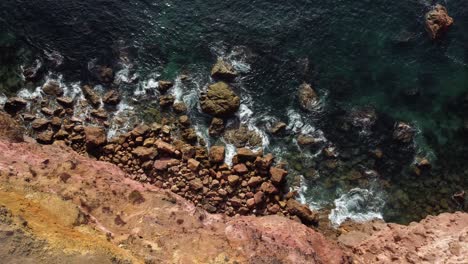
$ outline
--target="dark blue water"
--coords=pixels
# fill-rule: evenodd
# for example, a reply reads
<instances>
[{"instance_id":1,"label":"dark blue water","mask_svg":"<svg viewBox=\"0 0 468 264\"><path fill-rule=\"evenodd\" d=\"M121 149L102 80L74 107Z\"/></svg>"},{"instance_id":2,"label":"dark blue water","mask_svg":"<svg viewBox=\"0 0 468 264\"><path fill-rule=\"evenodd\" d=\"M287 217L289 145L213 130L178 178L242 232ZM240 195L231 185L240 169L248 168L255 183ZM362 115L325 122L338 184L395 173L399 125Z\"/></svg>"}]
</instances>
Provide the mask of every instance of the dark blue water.
<instances>
[{"instance_id":1,"label":"dark blue water","mask_svg":"<svg viewBox=\"0 0 468 264\"><path fill-rule=\"evenodd\" d=\"M253 100L249 107L257 115L288 122L291 118L291 110L301 114L304 122L324 131L326 136L344 154L337 169L324 168L322 159L312 159L291 143L293 136L283 139L271 139L272 149L279 145L299 174L305 174L312 170L320 172L321 178L310 180L308 193L309 199L319 196L329 203L353 187L368 187L369 183L348 179L345 175L363 168L377 170L383 180L378 184L386 193L384 215L387 220L405 222L443 211L461 209L450 200L453 193L468 188L466 159L467 155L465 122L468 118L463 98L468 89L468 5L462 0L443 2L456 22L445 38L438 42L430 41L424 28L424 16L434 1L340 1L336 0L256 1L216 1L208 0L128 1L102 0L65 1L49 0L37 1L3 0L0 4L2 88L5 92L19 89L22 85L15 74L19 65L41 58L50 71L63 73L67 81L89 81L91 77L88 68L90 62L118 67L123 56L131 61L141 81L149 77L174 78L182 72L201 77L196 80L202 85L209 81L207 73L218 56L230 56L234 60L245 62L250 68L242 77L239 92ZM338 123L350 110L366 106L374 107L381 121L369 138L339 132ZM386 139L396 120L408 122L420 131L416 137L416 143L412 151L400 150ZM316 115L299 112L296 100L297 87L303 82L310 82L322 98L323 110ZM433 165L433 171L423 177L412 176L410 166L417 155L430 158ZM373 162L366 156L369 149L383 146L389 154L389 162ZM57 64L50 54L61 54L64 63ZM137 88L136 84L119 87L129 92Z\"/></svg>"}]
</instances>

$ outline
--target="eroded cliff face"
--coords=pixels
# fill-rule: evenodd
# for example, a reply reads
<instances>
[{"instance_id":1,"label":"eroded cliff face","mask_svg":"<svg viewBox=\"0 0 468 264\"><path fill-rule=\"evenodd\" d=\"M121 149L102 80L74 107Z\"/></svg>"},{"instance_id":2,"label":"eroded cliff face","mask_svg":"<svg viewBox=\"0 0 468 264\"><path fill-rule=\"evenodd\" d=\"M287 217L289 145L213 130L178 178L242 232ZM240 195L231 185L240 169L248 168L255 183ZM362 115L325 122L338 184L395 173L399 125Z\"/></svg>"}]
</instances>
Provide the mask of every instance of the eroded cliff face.
<instances>
[{"instance_id":1,"label":"eroded cliff face","mask_svg":"<svg viewBox=\"0 0 468 264\"><path fill-rule=\"evenodd\" d=\"M53 145L40 145L27 138L25 143L18 136L17 124L1 121L1 131L9 131L0 135L0 257L4 263L353 263L462 263L468 252L468 213L444 214L405 226L375 222L360 224L345 224L339 230L340 235L337 242L298 222L279 216L256 217L252 216L229 217L217 214L210 214L177 195L149 184L133 181L117 166L79 155L68 147L57 143Z\"/></svg>"},{"instance_id":2,"label":"eroded cliff face","mask_svg":"<svg viewBox=\"0 0 468 264\"><path fill-rule=\"evenodd\" d=\"M58 145L46 146L26 142L16 143L0 139L0 205L14 217L25 220L23 227L33 237L64 256L107 257L108 262L116 259L128 262L173 263L258 263L342 263L348 260L339 246L312 229L294 221L278 216L229 218L224 216L209 214L180 197L166 190L131 180L116 166L109 163L96 161L76 154L67 147ZM61 262L56 252L43 259L45 263L51 261ZM18 247L29 247L20 243Z\"/></svg>"}]
</instances>

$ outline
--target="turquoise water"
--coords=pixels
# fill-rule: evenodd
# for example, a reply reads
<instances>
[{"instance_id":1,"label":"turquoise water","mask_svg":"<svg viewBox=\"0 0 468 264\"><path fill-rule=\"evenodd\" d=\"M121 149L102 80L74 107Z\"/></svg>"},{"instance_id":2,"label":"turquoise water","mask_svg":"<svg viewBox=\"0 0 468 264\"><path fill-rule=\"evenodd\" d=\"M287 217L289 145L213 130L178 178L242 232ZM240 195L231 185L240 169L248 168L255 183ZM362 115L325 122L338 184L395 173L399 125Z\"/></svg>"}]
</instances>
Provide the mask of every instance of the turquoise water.
<instances>
[{"instance_id":1,"label":"turquoise water","mask_svg":"<svg viewBox=\"0 0 468 264\"><path fill-rule=\"evenodd\" d=\"M343 152L350 152L350 158L339 159L344 163L334 170L323 168L321 159L312 159L291 144L292 138L272 139L270 148L289 152L288 159L293 161L299 175L314 170L329 176L310 181L308 195L312 200L318 196L329 204L343 192L355 186L368 187L368 183L343 179L349 172L363 167L377 170L386 183L386 201L384 216L389 220L404 222L422 217L426 214L459 209L450 199L451 193L468 188L465 160L467 155L464 122L467 118L462 96L468 91L468 5L462 0L444 2L456 23L441 42L431 42L425 31L423 16L434 2L428 1L339 1L335 0L259 1L190 1L174 0L163 1L137 0L125 1L105 0L61 1L53 0L35 1L3 0L0 4L0 22L2 33L2 81L4 91L14 90L21 86L14 73L22 63L29 63L39 56L50 71L63 73L66 81L87 81L92 78L87 68L91 61L118 66L119 58L125 56L133 62L133 70L144 80L150 77L173 78L184 71L198 77L196 81L202 86L209 81L207 74L217 56L230 56L233 60L245 62L251 69L243 74L239 90L244 97L252 98L251 110L257 115L288 121L293 110L301 114L303 121L325 132L325 137L330 140ZM390 162L379 164L368 160L367 153L370 148L384 144L378 137L387 137L395 119L410 123L419 130L414 151L401 152L387 145ZM368 139L348 137L338 132L335 119L340 117L342 112L368 105L375 107L384 121ZM310 82L322 98L324 108L320 114L312 115L299 112L295 96L297 88L303 81ZM424 178L412 176L409 168L415 155L428 156L434 164L433 172ZM57 66L48 54L56 52L64 57L63 63ZM138 85L127 85L121 89L130 91ZM438 203L442 199L447 200L448 206L441 207Z\"/></svg>"}]
</instances>

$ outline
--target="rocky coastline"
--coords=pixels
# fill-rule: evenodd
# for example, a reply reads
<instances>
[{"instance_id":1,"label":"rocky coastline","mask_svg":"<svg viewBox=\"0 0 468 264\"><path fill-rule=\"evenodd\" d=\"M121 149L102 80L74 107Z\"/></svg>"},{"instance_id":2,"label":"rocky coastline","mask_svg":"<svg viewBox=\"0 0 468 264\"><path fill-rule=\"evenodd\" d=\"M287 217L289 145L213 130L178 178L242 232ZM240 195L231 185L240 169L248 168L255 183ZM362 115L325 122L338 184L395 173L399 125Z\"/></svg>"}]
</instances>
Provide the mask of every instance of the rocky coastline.
<instances>
[{"instance_id":1,"label":"rocky coastline","mask_svg":"<svg viewBox=\"0 0 468 264\"><path fill-rule=\"evenodd\" d=\"M148 124L141 122L128 132L109 139L107 133L110 123L112 108L121 101L121 95L114 89L109 89L102 97L89 84L81 85L82 99L63 96L64 92L57 81L47 81L40 90L43 95L40 101L28 100L18 97L8 98L3 110L10 115L25 128L26 134L34 138L41 144L63 144L84 155L89 155L101 161L113 163L126 172L131 179L168 189L211 213L223 213L229 216L242 215L278 215L288 217L308 225L318 225L318 214L296 200L297 192L289 192L286 179L288 173L283 164L275 164L275 156L243 147L238 148L230 167L225 162L225 147L220 145L207 148L203 139L198 137L186 112L188 108L181 102L174 102L174 97L166 92L174 85L169 81L160 81L158 87L160 93L159 104L163 118L160 123L155 122ZM223 119L232 116L239 108L240 99L232 90L228 83L234 80L237 75L226 62L220 60L214 65L211 75L215 81L200 98L200 104L203 112L214 117L209 132L214 135L224 130ZM113 71L109 68L102 68L98 79L101 86L113 81ZM248 136L248 131L232 135L240 138ZM84 113L85 119L77 118L77 111Z\"/></svg>"}]
</instances>

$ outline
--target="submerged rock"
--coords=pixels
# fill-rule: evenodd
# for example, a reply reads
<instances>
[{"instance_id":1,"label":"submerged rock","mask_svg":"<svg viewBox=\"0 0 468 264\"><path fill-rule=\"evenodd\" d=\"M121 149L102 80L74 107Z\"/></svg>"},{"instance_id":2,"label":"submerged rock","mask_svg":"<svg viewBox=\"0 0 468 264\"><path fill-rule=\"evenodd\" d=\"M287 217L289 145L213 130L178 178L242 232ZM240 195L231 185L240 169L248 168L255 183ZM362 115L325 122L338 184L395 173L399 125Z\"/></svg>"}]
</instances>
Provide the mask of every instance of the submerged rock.
<instances>
[{"instance_id":1,"label":"submerged rock","mask_svg":"<svg viewBox=\"0 0 468 264\"><path fill-rule=\"evenodd\" d=\"M313 109L318 103L319 99L317 94L311 86L310 84L304 83L299 87L299 91L298 95L299 99L299 103L302 110L309 111L313 110Z\"/></svg>"},{"instance_id":2,"label":"submerged rock","mask_svg":"<svg viewBox=\"0 0 468 264\"><path fill-rule=\"evenodd\" d=\"M220 58L217 62L213 67L211 71L211 74L212 78L221 80L229 82L234 80L238 75L238 74L229 63Z\"/></svg>"},{"instance_id":3,"label":"submerged rock","mask_svg":"<svg viewBox=\"0 0 468 264\"><path fill-rule=\"evenodd\" d=\"M228 142L234 145L238 148L245 147L245 146L256 147L260 147L262 144L262 137L254 131L250 130L245 126L242 126L238 128L240 129L231 129L225 132L224 137Z\"/></svg>"},{"instance_id":4,"label":"submerged rock","mask_svg":"<svg viewBox=\"0 0 468 264\"><path fill-rule=\"evenodd\" d=\"M224 123L223 119L214 117L212 120L209 129L209 135L213 137L218 136L220 136L224 130Z\"/></svg>"},{"instance_id":5,"label":"submerged rock","mask_svg":"<svg viewBox=\"0 0 468 264\"><path fill-rule=\"evenodd\" d=\"M121 100L121 96L117 90L110 90L104 95L103 100L104 103L110 105L115 105L119 104Z\"/></svg>"},{"instance_id":6,"label":"submerged rock","mask_svg":"<svg viewBox=\"0 0 468 264\"><path fill-rule=\"evenodd\" d=\"M426 23L426 28L432 40L438 39L447 32L449 28L453 25L453 18L448 15L447 10L444 6L438 4L434 6L432 10L428 12L425 16Z\"/></svg>"},{"instance_id":7,"label":"submerged rock","mask_svg":"<svg viewBox=\"0 0 468 264\"><path fill-rule=\"evenodd\" d=\"M166 81L163 80L159 81L158 82L158 89L162 94L166 93L169 89L173 87L174 83L170 81Z\"/></svg>"},{"instance_id":8,"label":"submerged rock","mask_svg":"<svg viewBox=\"0 0 468 264\"><path fill-rule=\"evenodd\" d=\"M399 122L395 124L395 127L393 133L393 138L398 141L404 143L410 143L413 139L415 133L415 129L410 126L409 124L403 122Z\"/></svg>"},{"instance_id":9,"label":"submerged rock","mask_svg":"<svg viewBox=\"0 0 468 264\"><path fill-rule=\"evenodd\" d=\"M239 109L240 105L240 99L225 82L219 82L209 86L207 91L201 95L200 101L202 110L206 113L216 117L227 117L232 115Z\"/></svg>"}]
</instances>

